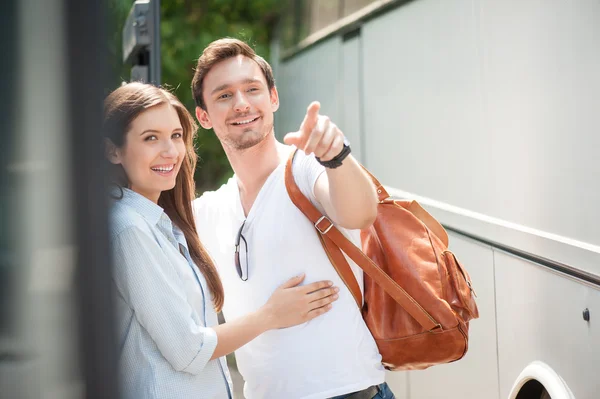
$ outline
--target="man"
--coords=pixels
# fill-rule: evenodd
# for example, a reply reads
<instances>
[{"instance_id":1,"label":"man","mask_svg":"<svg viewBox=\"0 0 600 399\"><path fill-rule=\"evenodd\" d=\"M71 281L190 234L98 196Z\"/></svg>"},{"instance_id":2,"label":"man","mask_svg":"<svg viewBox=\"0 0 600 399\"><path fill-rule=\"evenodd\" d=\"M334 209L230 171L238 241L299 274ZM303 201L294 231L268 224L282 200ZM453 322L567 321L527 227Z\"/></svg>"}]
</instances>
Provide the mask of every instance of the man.
<instances>
[{"instance_id":1,"label":"man","mask_svg":"<svg viewBox=\"0 0 600 399\"><path fill-rule=\"evenodd\" d=\"M214 129L236 174L216 192L208 192L193 202L199 236L217 265L225 290L224 316L227 320L240 317L264 304L275 288L289 277L302 273L306 275L305 283L328 279L340 288L339 299L326 315L296 327L268 332L236 351L237 366L245 381L244 393L247 398L321 399L334 397L365 398L394 398L384 381L384 371L377 347L350 292L335 271L321 245L314 226L292 203L285 189L284 178L285 163L294 146L302 150L296 154L292 170L300 190L359 246L359 230L371 225L376 217L377 197L372 183L351 154L340 129L326 117L319 114L319 102L310 103L299 131L286 135L283 145L275 139L273 120L280 103L271 67L245 43L234 39L221 39L210 44L199 59L192 84L197 119L205 129ZM349 261L362 289L362 270Z\"/></svg>"}]
</instances>

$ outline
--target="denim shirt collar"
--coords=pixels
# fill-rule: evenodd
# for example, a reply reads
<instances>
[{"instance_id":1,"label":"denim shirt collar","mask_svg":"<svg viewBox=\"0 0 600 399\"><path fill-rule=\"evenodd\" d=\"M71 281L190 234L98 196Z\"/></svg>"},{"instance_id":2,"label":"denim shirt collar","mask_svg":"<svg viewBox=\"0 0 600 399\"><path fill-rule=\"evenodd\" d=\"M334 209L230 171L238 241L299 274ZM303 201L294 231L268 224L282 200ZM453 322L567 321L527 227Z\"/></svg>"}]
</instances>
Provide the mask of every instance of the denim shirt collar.
<instances>
[{"instance_id":1,"label":"denim shirt collar","mask_svg":"<svg viewBox=\"0 0 600 399\"><path fill-rule=\"evenodd\" d=\"M168 235L172 235L178 243L188 250L188 246L183 232L175 225L164 211L164 209L152 201L140 194L128 188L122 188L123 195L121 199L114 201L118 201L124 205L132 208L148 221L151 225L156 226ZM118 188L110 191L114 198L120 198L120 193Z\"/></svg>"},{"instance_id":2,"label":"denim shirt collar","mask_svg":"<svg viewBox=\"0 0 600 399\"><path fill-rule=\"evenodd\" d=\"M161 218L169 220L162 207L153 202L142 195L128 188L113 188L111 191L112 198L118 198L113 201L132 208L136 211L152 225L158 225ZM122 198L121 194L122 191Z\"/></svg>"}]
</instances>

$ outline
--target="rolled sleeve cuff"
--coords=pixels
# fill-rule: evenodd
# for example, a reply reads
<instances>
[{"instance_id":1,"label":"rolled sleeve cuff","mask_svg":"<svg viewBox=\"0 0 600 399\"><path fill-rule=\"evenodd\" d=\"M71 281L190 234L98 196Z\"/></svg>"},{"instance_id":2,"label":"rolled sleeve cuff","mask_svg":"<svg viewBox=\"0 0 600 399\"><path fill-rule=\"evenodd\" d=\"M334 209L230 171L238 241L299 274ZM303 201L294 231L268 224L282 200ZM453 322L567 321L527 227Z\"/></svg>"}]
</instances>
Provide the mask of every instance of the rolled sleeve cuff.
<instances>
[{"instance_id":1,"label":"rolled sleeve cuff","mask_svg":"<svg viewBox=\"0 0 600 399\"><path fill-rule=\"evenodd\" d=\"M216 348L218 342L218 338L216 333L214 329L210 328L206 328L204 331L204 340L202 345L195 357L187 367L182 371L196 375L203 371L205 367L210 360Z\"/></svg>"}]
</instances>

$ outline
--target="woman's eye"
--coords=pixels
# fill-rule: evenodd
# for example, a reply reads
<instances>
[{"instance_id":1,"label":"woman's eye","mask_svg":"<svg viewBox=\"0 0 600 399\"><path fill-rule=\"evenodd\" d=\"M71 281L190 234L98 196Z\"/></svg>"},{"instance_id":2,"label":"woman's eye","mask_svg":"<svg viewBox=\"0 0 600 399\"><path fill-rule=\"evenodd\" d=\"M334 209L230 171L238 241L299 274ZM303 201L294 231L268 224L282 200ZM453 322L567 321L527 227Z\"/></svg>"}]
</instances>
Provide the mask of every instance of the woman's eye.
<instances>
[{"instance_id":1,"label":"woman's eye","mask_svg":"<svg viewBox=\"0 0 600 399\"><path fill-rule=\"evenodd\" d=\"M149 135L151 136L148 136L143 140L148 141L156 141L157 139L157 137L153 135Z\"/></svg>"},{"instance_id":2,"label":"woman's eye","mask_svg":"<svg viewBox=\"0 0 600 399\"><path fill-rule=\"evenodd\" d=\"M183 137L182 134L183 133L174 133L172 136L172 138L181 138Z\"/></svg>"}]
</instances>

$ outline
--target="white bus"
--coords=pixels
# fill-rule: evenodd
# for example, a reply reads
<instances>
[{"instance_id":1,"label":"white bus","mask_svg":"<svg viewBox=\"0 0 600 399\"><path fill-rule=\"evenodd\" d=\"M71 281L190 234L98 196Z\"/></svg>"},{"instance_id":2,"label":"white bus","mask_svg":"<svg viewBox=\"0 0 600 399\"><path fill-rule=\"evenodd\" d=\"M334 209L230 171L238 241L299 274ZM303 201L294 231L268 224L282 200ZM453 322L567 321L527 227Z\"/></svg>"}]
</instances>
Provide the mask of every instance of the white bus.
<instances>
[{"instance_id":1,"label":"white bus","mask_svg":"<svg viewBox=\"0 0 600 399\"><path fill-rule=\"evenodd\" d=\"M354 154L397 196L415 198L445 225L450 234L451 246L471 274L478 297L480 319L471 322L469 353L460 361L419 371L389 373L388 382L398 398L495 399L564 398L595 399L600 397L600 176L600 98L600 2L596 0L418 0L412 1L310 0L294 1L279 30L271 55L282 105L275 117L278 135L297 130L307 106L313 100L321 101L322 109L349 137Z\"/></svg>"}]
</instances>

